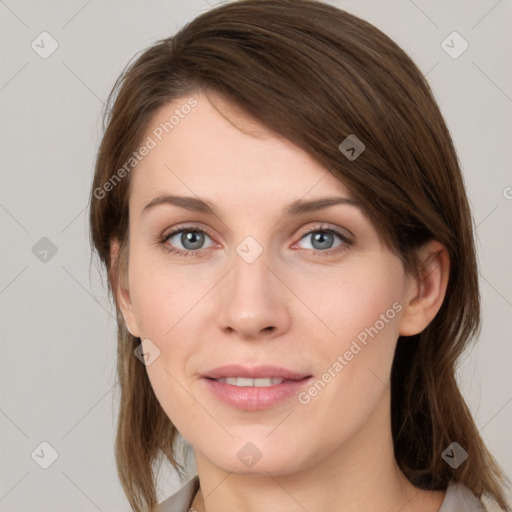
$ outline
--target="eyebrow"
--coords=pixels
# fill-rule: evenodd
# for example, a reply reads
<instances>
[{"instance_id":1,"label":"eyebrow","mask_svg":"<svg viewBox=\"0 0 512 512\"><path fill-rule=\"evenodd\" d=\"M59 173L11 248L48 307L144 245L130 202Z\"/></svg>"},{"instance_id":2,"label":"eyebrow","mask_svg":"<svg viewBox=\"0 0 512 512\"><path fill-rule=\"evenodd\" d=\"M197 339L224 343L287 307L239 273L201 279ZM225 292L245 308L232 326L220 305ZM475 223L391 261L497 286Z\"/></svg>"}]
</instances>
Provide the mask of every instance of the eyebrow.
<instances>
[{"instance_id":1,"label":"eyebrow","mask_svg":"<svg viewBox=\"0 0 512 512\"><path fill-rule=\"evenodd\" d=\"M220 214L216 207L209 201L189 196L165 195L160 195L152 200L144 207L143 212L144 213L160 205L174 205L192 211L199 212L216 216L220 218ZM301 214L313 212L327 208L335 205L342 204L361 208L360 203L356 200L339 196L333 196L310 200L297 200L285 207L282 213L284 215L296 216Z\"/></svg>"}]
</instances>

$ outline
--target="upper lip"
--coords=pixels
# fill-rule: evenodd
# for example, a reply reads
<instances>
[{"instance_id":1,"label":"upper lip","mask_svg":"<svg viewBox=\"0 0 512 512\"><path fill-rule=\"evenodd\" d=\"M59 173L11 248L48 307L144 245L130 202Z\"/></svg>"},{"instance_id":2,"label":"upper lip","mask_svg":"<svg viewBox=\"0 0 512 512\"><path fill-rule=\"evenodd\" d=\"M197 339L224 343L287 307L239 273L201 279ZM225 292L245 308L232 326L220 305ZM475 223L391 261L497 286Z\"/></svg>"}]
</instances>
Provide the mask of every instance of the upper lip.
<instances>
[{"instance_id":1,"label":"upper lip","mask_svg":"<svg viewBox=\"0 0 512 512\"><path fill-rule=\"evenodd\" d=\"M256 366L252 367L233 364L234 365L226 365L212 369L202 374L202 377L216 379L230 377L261 378L280 378L288 380L299 380L312 375L305 373L299 372L284 368L279 366L265 365Z\"/></svg>"}]
</instances>

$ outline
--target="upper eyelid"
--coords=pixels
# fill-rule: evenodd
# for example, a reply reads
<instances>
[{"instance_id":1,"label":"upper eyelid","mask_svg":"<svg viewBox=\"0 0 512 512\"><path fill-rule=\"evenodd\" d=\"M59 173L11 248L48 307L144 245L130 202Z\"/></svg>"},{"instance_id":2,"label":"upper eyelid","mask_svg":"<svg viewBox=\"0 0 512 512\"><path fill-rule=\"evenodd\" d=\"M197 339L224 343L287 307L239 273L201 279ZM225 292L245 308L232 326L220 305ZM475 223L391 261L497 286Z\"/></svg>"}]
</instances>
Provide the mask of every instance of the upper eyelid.
<instances>
[{"instance_id":1,"label":"upper eyelid","mask_svg":"<svg viewBox=\"0 0 512 512\"><path fill-rule=\"evenodd\" d=\"M347 238L355 238L352 232L346 228L329 223L322 222L314 226L308 228L304 228L304 230L299 230L299 234L300 232L302 237L303 236L312 232L319 231L330 231L341 232L340 235L345 236L342 232L347 232L348 235Z\"/></svg>"},{"instance_id":2,"label":"upper eyelid","mask_svg":"<svg viewBox=\"0 0 512 512\"><path fill-rule=\"evenodd\" d=\"M166 239L179 233L183 231L195 231L195 230L203 232L212 238L209 230L203 227L191 225L180 226L171 228L164 230L161 238Z\"/></svg>"}]
</instances>

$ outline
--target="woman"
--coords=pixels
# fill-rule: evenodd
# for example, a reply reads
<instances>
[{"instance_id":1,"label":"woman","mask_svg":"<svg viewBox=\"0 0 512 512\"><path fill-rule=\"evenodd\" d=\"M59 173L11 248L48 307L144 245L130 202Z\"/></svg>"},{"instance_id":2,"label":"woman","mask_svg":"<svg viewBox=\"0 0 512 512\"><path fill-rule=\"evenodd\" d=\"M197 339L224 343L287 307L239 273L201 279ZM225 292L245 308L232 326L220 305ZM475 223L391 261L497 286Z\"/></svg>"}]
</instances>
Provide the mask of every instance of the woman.
<instances>
[{"instance_id":1,"label":"woman","mask_svg":"<svg viewBox=\"0 0 512 512\"><path fill-rule=\"evenodd\" d=\"M246 0L216 8L196 18L173 37L151 46L122 74L111 96L106 128L97 159L90 213L92 241L106 269L118 312L118 374L122 391L115 454L121 481L133 510L262 511L337 510L428 511L485 510L479 498L486 497L508 511L502 487L504 476L482 440L454 378L457 359L480 326L478 281L470 212L454 147L442 116L421 73L404 52L377 28L335 7L309 0ZM162 455L183 475L176 457L178 433L193 446L198 475L180 491L157 507L154 470Z\"/></svg>"}]
</instances>

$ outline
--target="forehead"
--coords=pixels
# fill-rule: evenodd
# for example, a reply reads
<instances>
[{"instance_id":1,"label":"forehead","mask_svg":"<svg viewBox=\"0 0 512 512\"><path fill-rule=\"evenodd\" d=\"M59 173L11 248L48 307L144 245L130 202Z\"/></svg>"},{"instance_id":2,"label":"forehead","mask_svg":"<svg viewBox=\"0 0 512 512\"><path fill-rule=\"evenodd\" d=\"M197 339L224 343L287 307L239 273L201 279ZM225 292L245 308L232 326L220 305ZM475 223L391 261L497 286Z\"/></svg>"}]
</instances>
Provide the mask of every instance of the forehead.
<instances>
[{"instance_id":1,"label":"forehead","mask_svg":"<svg viewBox=\"0 0 512 512\"><path fill-rule=\"evenodd\" d=\"M151 148L133 170L131 202L137 203L148 202L156 195L164 193L179 193L209 198L213 201L230 202L259 208L270 203L289 203L306 195L310 198L327 194L351 197L348 189L321 164L304 151L282 136L273 132L229 102L219 96L196 93L176 100L162 107L150 122L144 139Z\"/></svg>"}]
</instances>

